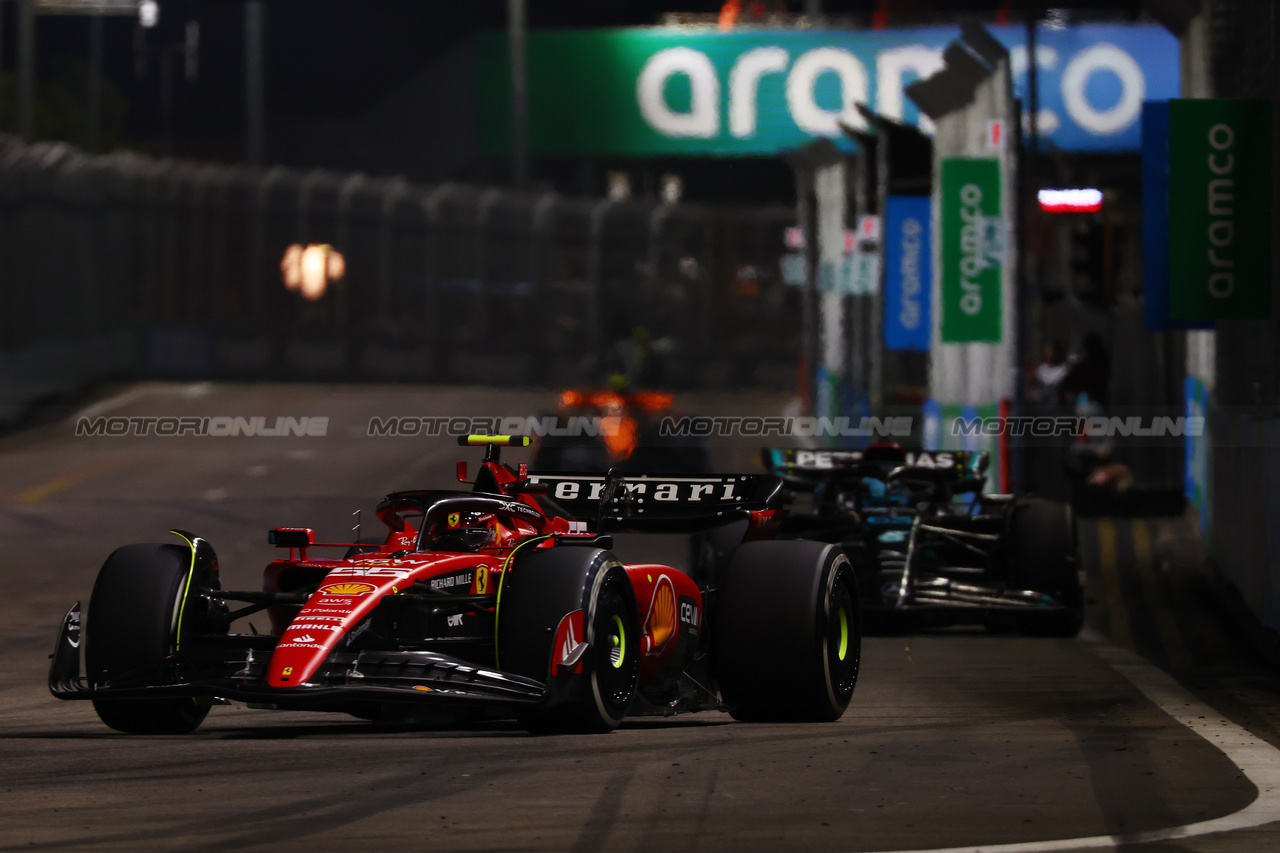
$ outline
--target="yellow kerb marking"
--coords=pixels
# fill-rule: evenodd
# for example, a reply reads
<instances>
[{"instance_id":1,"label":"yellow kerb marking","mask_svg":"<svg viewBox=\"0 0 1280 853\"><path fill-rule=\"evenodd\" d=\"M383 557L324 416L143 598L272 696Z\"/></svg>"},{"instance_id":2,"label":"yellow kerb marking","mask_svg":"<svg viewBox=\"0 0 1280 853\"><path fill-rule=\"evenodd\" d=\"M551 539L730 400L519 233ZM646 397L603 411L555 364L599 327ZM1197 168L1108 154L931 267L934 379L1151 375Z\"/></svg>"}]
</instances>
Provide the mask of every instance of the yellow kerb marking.
<instances>
[{"instance_id":1,"label":"yellow kerb marking","mask_svg":"<svg viewBox=\"0 0 1280 853\"><path fill-rule=\"evenodd\" d=\"M121 467L117 464L92 466L69 472L52 481L28 490L19 495L16 500L20 503L38 503L51 495L92 479Z\"/></svg>"}]
</instances>

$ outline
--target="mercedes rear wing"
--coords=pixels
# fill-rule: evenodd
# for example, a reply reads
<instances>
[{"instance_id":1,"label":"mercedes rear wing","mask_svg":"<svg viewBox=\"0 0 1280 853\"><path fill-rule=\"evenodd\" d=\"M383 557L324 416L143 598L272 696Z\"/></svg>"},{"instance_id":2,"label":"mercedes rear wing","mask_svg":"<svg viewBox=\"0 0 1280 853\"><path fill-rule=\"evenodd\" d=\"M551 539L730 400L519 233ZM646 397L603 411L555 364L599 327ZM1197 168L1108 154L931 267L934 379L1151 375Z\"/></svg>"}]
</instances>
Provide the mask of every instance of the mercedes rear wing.
<instances>
[{"instance_id":1,"label":"mercedes rear wing","mask_svg":"<svg viewBox=\"0 0 1280 853\"><path fill-rule=\"evenodd\" d=\"M856 469L865 461L887 461L885 456L877 454L875 448L869 453L862 450L815 450L788 448L764 448L761 452L762 461L767 469L776 476L809 480L820 480L830 475L851 472ZM980 474L986 470L990 455L986 451L922 450L904 450L905 460L900 464L913 468L954 471L957 478Z\"/></svg>"}]
</instances>

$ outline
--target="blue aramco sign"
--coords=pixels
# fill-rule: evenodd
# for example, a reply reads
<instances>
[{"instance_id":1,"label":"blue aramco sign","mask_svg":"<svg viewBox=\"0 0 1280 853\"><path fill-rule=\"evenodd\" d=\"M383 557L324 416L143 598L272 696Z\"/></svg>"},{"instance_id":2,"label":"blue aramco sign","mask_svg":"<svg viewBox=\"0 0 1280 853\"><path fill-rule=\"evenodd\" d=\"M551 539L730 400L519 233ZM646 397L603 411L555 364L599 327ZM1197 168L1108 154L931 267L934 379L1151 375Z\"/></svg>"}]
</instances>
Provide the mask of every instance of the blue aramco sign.
<instances>
[{"instance_id":1,"label":"blue aramco sign","mask_svg":"<svg viewBox=\"0 0 1280 853\"><path fill-rule=\"evenodd\" d=\"M926 350L930 349L932 284L931 210L929 196L890 196L887 200L884 233L885 267L884 276L884 344L891 350Z\"/></svg>"}]
</instances>

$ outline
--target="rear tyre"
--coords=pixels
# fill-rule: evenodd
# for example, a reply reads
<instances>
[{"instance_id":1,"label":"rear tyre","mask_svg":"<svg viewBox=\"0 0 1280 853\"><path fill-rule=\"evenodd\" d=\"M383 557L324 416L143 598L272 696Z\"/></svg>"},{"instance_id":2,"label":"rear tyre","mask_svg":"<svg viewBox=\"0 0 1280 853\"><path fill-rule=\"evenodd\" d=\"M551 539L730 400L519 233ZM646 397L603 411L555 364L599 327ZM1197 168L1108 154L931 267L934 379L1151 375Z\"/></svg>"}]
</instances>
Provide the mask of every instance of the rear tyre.
<instances>
[{"instance_id":1,"label":"rear tyre","mask_svg":"<svg viewBox=\"0 0 1280 853\"><path fill-rule=\"evenodd\" d=\"M1050 595L1062 608L1022 614L1019 627L1023 633L1040 636L1071 637L1078 635L1084 623L1084 592L1080 581L1076 524L1071 507L1065 503L1039 498L1023 498L1010 509L1009 539L1012 560L1011 577L1016 586Z\"/></svg>"},{"instance_id":2,"label":"rear tyre","mask_svg":"<svg viewBox=\"0 0 1280 853\"><path fill-rule=\"evenodd\" d=\"M718 592L713 639L717 676L722 697L734 718L747 721L834 721L842 715L851 700L859 672L861 629L856 580L848 557L834 545L797 540L744 543L732 553Z\"/></svg>"},{"instance_id":3,"label":"rear tyre","mask_svg":"<svg viewBox=\"0 0 1280 853\"><path fill-rule=\"evenodd\" d=\"M608 732L617 726L627 714L637 689L640 658L639 617L630 580L620 562L609 551L573 546L561 546L525 555L517 561L503 581L498 617L499 666L506 671L546 681L550 686L548 704L525 715L521 720L533 731ZM583 640L587 643L580 674L558 673L553 663L560 655L555 647L556 629L567 614L583 610Z\"/></svg>"},{"instance_id":4,"label":"rear tyre","mask_svg":"<svg viewBox=\"0 0 1280 853\"><path fill-rule=\"evenodd\" d=\"M183 634L189 633L196 608L181 612L192 560L190 548L164 544L138 544L117 548L102 566L90 599L85 637L87 671L92 684L98 685L155 667L176 650L181 614ZM129 699L93 699L93 707L104 724L119 731L134 734L183 734L198 728L210 708L189 698ZM210 582L208 578L192 578L192 587Z\"/></svg>"}]
</instances>

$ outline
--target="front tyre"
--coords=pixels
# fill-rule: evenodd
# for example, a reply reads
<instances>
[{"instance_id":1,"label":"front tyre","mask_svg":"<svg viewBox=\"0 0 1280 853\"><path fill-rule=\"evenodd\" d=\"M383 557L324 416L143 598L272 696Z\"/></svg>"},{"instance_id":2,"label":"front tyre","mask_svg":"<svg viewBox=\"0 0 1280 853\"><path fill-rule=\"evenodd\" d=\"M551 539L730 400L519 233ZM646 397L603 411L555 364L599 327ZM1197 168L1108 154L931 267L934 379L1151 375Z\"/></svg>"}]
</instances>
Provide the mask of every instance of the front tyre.
<instances>
[{"instance_id":1,"label":"front tyre","mask_svg":"<svg viewBox=\"0 0 1280 853\"><path fill-rule=\"evenodd\" d=\"M498 609L498 663L503 670L545 681L550 686L546 704L525 715L522 720L535 731L607 732L618 726L628 712L638 685L640 657L640 626L632 586L624 568L611 552L578 546L559 546L522 555L503 578ZM556 647L556 630L566 616L582 610L582 636L575 641L586 642L579 673L563 672L558 665L565 650Z\"/></svg>"},{"instance_id":2,"label":"front tyre","mask_svg":"<svg viewBox=\"0 0 1280 853\"><path fill-rule=\"evenodd\" d=\"M89 680L96 686L157 670L177 648L181 618L191 619L193 611L183 612L182 602L188 593L188 579L193 570L191 548L164 544L125 545L113 552L101 568L90 599L85 635L85 653ZM102 698L91 701L102 722L115 730L132 734L180 734L194 731L208 714L209 706L188 698L128 699ZM208 579L191 578L191 585L206 583ZM186 623L180 627L185 634L191 626Z\"/></svg>"},{"instance_id":3,"label":"front tyre","mask_svg":"<svg viewBox=\"0 0 1280 853\"><path fill-rule=\"evenodd\" d=\"M744 543L731 554L718 594L713 641L721 697L736 719L751 721L834 721L842 715L851 700L859 672L862 633L855 576L848 557L835 545L797 540Z\"/></svg>"},{"instance_id":4,"label":"front tyre","mask_svg":"<svg viewBox=\"0 0 1280 853\"><path fill-rule=\"evenodd\" d=\"M1084 621L1084 591L1080 580L1077 529L1072 509L1067 503L1034 497L1020 498L1009 510L1009 532L1012 562L1011 576L1016 587L1046 594L1057 604L1053 609L1021 614L1020 626L1022 633L1037 636L1074 637L1080 632Z\"/></svg>"}]
</instances>

